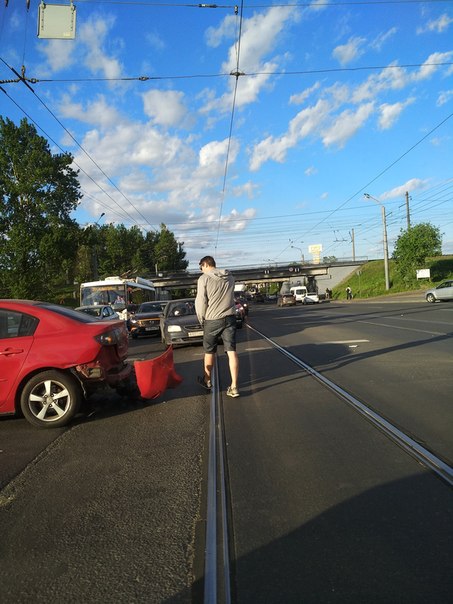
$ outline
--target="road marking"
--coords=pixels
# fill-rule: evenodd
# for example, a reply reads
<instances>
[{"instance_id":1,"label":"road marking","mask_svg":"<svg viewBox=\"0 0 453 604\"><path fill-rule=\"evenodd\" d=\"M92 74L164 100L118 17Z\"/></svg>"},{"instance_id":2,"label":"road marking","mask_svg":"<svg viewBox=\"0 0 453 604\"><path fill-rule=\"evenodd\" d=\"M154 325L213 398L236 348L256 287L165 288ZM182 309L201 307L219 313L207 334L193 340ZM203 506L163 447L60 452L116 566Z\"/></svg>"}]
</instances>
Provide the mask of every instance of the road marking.
<instances>
[{"instance_id":1,"label":"road marking","mask_svg":"<svg viewBox=\"0 0 453 604\"><path fill-rule=\"evenodd\" d=\"M317 345L321 345L340 344L345 344L350 345L348 344L366 343L370 341L371 340L365 339L360 339L358 340L350 340L334 341L318 342L314 344Z\"/></svg>"},{"instance_id":2,"label":"road marking","mask_svg":"<svg viewBox=\"0 0 453 604\"><path fill-rule=\"evenodd\" d=\"M357 322L367 324L385 327L392 329L397 329L409 331L414 331L419 333L423 333L431 335L447 336L449 334L445 332L440 332L423 330L406 327L397 326L380 323L369 321L358 320Z\"/></svg>"}]
</instances>

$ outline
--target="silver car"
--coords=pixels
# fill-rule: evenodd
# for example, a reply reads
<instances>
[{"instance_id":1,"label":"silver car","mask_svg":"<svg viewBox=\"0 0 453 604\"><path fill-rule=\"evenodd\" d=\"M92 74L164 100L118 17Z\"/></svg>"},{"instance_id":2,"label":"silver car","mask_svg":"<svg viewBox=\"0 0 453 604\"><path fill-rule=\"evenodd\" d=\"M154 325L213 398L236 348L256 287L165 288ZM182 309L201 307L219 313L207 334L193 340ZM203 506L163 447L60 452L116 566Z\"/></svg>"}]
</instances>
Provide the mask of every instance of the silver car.
<instances>
[{"instance_id":1,"label":"silver car","mask_svg":"<svg viewBox=\"0 0 453 604\"><path fill-rule=\"evenodd\" d=\"M84 306L78 307L74 309L94 317L100 320L120 320L120 316L113 309L110 305L88 305Z\"/></svg>"},{"instance_id":2,"label":"silver car","mask_svg":"<svg viewBox=\"0 0 453 604\"><path fill-rule=\"evenodd\" d=\"M443 282L436 287L431 289L426 292L425 297L428 302L433 303L439 301L453 300L453 280Z\"/></svg>"},{"instance_id":3,"label":"silver car","mask_svg":"<svg viewBox=\"0 0 453 604\"><path fill-rule=\"evenodd\" d=\"M185 299L173 300L168 302L160 319L160 325L162 341L165 345L199 344L203 342L203 329L198 320L195 310L195 298L187 298Z\"/></svg>"}]
</instances>

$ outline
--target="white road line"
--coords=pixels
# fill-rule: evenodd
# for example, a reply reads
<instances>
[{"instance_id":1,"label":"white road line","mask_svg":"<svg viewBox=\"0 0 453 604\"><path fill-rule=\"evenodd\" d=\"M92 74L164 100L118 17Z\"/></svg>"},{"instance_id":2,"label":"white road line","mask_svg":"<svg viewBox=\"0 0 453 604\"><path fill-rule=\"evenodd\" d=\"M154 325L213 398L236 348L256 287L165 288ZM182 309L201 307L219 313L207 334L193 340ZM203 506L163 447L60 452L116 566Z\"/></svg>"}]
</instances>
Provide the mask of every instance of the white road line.
<instances>
[{"instance_id":1,"label":"white road line","mask_svg":"<svg viewBox=\"0 0 453 604\"><path fill-rule=\"evenodd\" d=\"M432 335L446 336L449 334L445 332L440 332L423 330L406 327L391 325L369 321L358 320L357 322L367 324L385 327L392 329L397 329L416 332L421 333Z\"/></svg>"},{"instance_id":2,"label":"white road line","mask_svg":"<svg viewBox=\"0 0 453 604\"><path fill-rule=\"evenodd\" d=\"M318 342L314 344L316 345L320 345L339 344L347 344L366 343L370 341L371 340L365 339L360 339L358 340L350 340L332 341Z\"/></svg>"}]
</instances>

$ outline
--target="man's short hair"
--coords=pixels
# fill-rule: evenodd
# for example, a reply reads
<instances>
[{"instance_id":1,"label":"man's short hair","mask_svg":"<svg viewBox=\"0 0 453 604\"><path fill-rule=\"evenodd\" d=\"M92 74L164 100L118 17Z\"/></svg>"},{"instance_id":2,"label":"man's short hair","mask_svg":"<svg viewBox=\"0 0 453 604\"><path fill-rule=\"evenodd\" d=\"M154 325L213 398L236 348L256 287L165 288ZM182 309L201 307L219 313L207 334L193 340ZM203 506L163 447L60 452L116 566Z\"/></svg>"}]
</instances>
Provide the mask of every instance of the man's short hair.
<instances>
[{"instance_id":1,"label":"man's short hair","mask_svg":"<svg viewBox=\"0 0 453 604\"><path fill-rule=\"evenodd\" d=\"M204 264L205 264L210 267L216 267L216 263L213 257L211 256L206 256L202 258L199 263L200 266Z\"/></svg>"}]
</instances>

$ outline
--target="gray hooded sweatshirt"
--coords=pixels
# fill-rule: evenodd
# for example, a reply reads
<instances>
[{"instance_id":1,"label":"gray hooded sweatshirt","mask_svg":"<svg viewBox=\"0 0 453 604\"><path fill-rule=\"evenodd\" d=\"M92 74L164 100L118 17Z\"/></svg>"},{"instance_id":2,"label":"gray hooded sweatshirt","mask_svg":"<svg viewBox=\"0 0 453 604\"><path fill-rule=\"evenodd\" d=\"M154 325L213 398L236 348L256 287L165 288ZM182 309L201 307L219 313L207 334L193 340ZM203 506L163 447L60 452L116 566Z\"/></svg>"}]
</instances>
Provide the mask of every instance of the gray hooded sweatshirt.
<instances>
[{"instance_id":1,"label":"gray hooded sweatshirt","mask_svg":"<svg viewBox=\"0 0 453 604\"><path fill-rule=\"evenodd\" d=\"M195 303L196 314L201 324L205 320L220 319L235 314L234 289L234 279L231 273L225 269L223 270L215 268L200 275L197 284L197 293Z\"/></svg>"}]
</instances>

